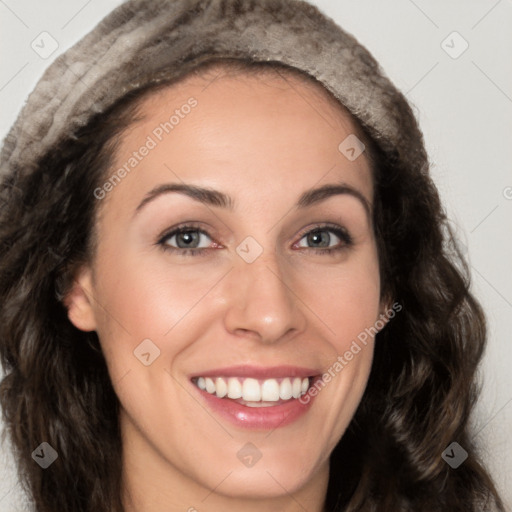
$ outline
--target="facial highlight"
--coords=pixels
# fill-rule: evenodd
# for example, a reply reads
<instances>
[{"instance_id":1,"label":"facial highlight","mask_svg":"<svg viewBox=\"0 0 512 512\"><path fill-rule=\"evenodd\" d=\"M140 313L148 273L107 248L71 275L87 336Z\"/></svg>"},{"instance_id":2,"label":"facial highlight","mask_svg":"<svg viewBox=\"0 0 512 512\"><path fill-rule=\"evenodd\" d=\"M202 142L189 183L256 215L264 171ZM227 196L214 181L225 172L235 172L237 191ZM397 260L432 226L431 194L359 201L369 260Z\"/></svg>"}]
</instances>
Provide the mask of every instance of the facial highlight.
<instances>
[{"instance_id":1,"label":"facial highlight","mask_svg":"<svg viewBox=\"0 0 512 512\"><path fill-rule=\"evenodd\" d=\"M97 330L121 411L125 482L130 510L158 510L158 504L175 509L221 510L229 504L259 510L265 502L277 508L298 501L308 510L314 510L326 490L330 454L350 422L364 392L372 362L373 338L357 343L358 335L378 322L382 309L378 257L372 223L373 190L371 169L365 152L353 159L339 145L359 132L350 117L320 86L287 75L221 77L211 81L195 76L148 96L139 107L144 116L123 133L109 177L127 165L125 174L98 200L97 250L74 286L83 291L88 307L81 325L80 311L69 317L77 327ZM339 370L335 363L349 351L354 355Z\"/></svg>"}]
</instances>

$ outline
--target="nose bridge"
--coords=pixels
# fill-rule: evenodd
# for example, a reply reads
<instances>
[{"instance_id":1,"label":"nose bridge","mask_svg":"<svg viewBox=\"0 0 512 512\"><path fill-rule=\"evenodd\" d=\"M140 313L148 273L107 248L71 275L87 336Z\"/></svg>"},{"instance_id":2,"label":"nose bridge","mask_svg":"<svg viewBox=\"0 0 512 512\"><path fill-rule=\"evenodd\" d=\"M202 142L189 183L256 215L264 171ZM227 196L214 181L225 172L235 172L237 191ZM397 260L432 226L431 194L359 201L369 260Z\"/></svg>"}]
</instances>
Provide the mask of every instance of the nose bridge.
<instances>
[{"instance_id":1,"label":"nose bridge","mask_svg":"<svg viewBox=\"0 0 512 512\"><path fill-rule=\"evenodd\" d=\"M226 315L226 326L229 331L235 333L249 333L267 344L278 341L291 331L299 331L304 328L305 318L289 281L289 272L286 272L285 263L274 250L266 248L262 253L253 260L244 258L244 252L235 262L235 268L231 275L228 287L228 297L229 309ZM248 249L241 243L239 248ZM249 250L254 249L249 246Z\"/></svg>"}]
</instances>

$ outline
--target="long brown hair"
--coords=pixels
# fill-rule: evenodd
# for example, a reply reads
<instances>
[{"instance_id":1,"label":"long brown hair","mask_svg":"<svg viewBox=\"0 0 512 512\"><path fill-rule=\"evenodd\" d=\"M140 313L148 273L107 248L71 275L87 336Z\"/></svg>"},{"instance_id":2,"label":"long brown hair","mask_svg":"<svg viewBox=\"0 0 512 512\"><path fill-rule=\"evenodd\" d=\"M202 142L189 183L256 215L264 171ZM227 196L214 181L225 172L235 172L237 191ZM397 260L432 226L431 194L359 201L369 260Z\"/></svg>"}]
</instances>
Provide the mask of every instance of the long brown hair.
<instances>
[{"instance_id":1,"label":"long brown hair","mask_svg":"<svg viewBox=\"0 0 512 512\"><path fill-rule=\"evenodd\" d=\"M403 166L388 149L385 153L360 124L361 132L371 157L375 186L374 226L384 293L402 305L402 309L377 336L374 360L366 392L352 422L332 454L326 511L365 511L463 512L505 511L494 486L479 458L467 423L478 394L476 372L487 338L482 309L469 290L469 273L449 226L436 189L428 173L428 159L424 152L417 153L419 173ZM155 87L130 93L46 155L31 174L11 174L1 181L0 192L3 202L0 218L0 356L6 374L0 386L0 398L5 424L15 451L20 473L37 512L122 512L121 483L122 454L118 420L119 403L111 384L97 334L81 332L71 325L61 300L78 265L91 257L96 209L94 189L104 182L121 131L136 119L141 98L155 91ZM228 66L241 73L294 72L280 64L239 61ZM45 471L35 464L30 454L41 442L47 442L60 454L57 460ZM470 456L455 470L442 459L443 452L455 440ZM415 130L416 138L422 137L409 109L395 114L404 118L404 129Z\"/></svg>"}]
</instances>

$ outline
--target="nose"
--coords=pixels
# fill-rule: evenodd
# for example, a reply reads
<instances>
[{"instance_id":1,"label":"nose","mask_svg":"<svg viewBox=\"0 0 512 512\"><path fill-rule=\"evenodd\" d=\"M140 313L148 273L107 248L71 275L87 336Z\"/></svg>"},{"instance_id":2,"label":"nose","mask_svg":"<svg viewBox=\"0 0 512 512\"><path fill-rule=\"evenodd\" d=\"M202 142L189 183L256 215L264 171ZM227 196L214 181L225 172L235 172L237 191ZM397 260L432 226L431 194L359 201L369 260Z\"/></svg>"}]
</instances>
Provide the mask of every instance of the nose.
<instances>
[{"instance_id":1,"label":"nose","mask_svg":"<svg viewBox=\"0 0 512 512\"><path fill-rule=\"evenodd\" d=\"M235 269L231 272L225 290L228 307L225 317L225 327L231 334L252 338L262 343L269 344L291 337L304 330L306 323L302 301L293 288L293 279L288 275L284 275L274 254L269 256L264 254L251 264L241 260L235 263Z\"/></svg>"}]
</instances>

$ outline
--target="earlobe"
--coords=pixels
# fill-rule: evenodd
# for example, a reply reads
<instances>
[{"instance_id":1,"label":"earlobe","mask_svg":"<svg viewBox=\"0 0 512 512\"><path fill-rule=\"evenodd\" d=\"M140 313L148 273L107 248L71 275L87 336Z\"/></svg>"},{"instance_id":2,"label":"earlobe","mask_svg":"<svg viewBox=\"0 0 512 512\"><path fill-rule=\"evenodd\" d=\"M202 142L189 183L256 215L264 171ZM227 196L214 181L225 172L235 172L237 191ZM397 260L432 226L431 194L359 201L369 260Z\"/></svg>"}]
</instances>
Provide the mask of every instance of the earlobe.
<instances>
[{"instance_id":1,"label":"earlobe","mask_svg":"<svg viewBox=\"0 0 512 512\"><path fill-rule=\"evenodd\" d=\"M67 310L68 318L75 327L83 331L92 331L96 330L96 321L93 304L92 293L92 286L91 271L88 267L82 269L75 278L71 287L64 297L63 303Z\"/></svg>"}]
</instances>

